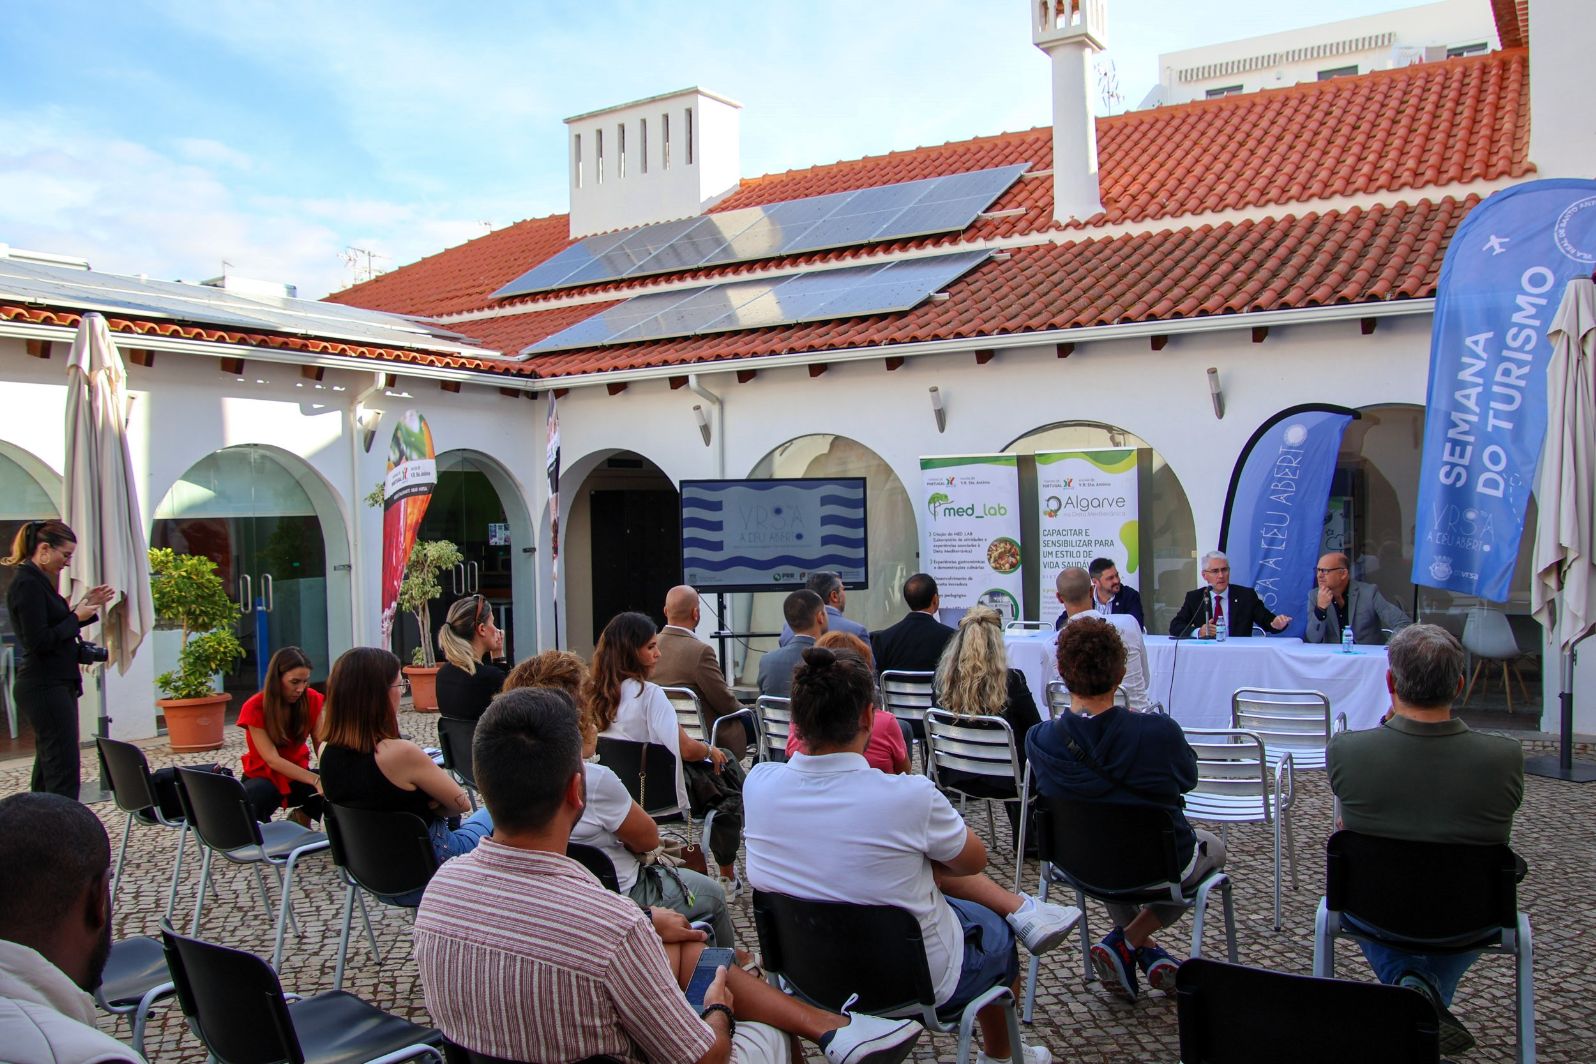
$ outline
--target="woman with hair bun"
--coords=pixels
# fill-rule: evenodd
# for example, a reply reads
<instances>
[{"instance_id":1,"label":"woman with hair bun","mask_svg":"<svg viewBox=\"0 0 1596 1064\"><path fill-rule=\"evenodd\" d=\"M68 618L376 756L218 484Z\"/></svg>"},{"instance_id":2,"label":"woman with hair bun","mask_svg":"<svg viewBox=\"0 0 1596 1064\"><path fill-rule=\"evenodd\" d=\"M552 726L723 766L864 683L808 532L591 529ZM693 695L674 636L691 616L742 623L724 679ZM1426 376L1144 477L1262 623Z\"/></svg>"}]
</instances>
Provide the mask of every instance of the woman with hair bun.
<instances>
[{"instance_id":1,"label":"woman with hair bun","mask_svg":"<svg viewBox=\"0 0 1596 1064\"><path fill-rule=\"evenodd\" d=\"M894 715L878 707L873 719L871 737L864 752L864 758L874 767L886 773L905 773L910 771L909 753L899 724ZM830 631L816 640L816 646L834 650L850 650L859 657L873 670L873 657L868 642L848 632ZM799 728L795 725L790 728L786 745L786 754L789 758L795 752L807 752Z\"/></svg>"},{"instance_id":2,"label":"woman with hair bun","mask_svg":"<svg viewBox=\"0 0 1596 1064\"><path fill-rule=\"evenodd\" d=\"M491 606L482 594L475 594L457 600L450 608L437 634L437 646L445 659L435 679L440 715L474 721L480 718L505 682L506 671L501 665L505 633L497 627Z\"/></svg>"}]
</instances>

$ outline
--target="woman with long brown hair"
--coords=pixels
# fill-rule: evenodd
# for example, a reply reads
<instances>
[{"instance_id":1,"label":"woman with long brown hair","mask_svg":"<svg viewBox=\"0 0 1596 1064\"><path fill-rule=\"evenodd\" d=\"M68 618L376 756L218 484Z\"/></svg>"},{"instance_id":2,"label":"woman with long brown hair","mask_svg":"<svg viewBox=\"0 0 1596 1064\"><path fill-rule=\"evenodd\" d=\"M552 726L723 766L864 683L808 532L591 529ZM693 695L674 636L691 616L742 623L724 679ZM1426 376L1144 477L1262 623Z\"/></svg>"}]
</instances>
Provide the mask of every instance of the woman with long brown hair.
<instances>
[{"instance_id":1,"label":"woman with long brown hair","mask_svg":"<svg viewBox=\"0 0 1596 1064\"><path fill-rule=\"evenodd\" d=\"M310 753L307 740L317 730L323 706L323 696L309 686L313 663L299 647L289 646L278 649L269 660L263 689L244 702L237 723L245 732L246 749L242 758L243 787L257 821L267 822L279 807L291 809L290 817L305 826L321 817L323 802L319 775L309 767Z\"/></svg>"},{"instance_id":2,"label":"woman with long brown hair","mask_svg":"<svg viewBox=\"0 0 1596 1064\"><path fill-rule=\"evenodd\" d=\"M58 592L59 574L69 565L78 545L74 531L60 521L28 521L16 534L10 554L0 563L17 569L5 599L13 628L17 635L21 654L13 687L17 702L34 729L36 753L30 790L53 793L77 800L80 782L78 702L83 690L80 653L80 630L98 620L98 609L114 600L116 592L106 584L91 589L74 605Z\"/></svg>"}]
</instances>

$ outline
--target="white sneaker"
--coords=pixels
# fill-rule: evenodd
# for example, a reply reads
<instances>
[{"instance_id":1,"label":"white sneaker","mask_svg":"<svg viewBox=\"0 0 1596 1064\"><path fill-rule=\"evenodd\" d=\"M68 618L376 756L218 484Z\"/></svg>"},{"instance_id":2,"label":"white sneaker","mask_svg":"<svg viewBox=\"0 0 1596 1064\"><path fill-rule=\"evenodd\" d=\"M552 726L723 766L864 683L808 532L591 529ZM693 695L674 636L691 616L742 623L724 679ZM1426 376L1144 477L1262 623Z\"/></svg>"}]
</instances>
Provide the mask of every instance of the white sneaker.
<instances>
[{"instance_id":1,"label":"white sneaker","mask_svg":"<svg viewBox=\"0 0 1596 1064\"><path fill-rule=\"evenodd\" d=\"M740 874L730 878L723 876L716 877L723 890L726 902L730 902L737 898L746 889Z\"/></svg>"},{"instance_id":2,"label":"white sneaker","mask_svg":"<svg viewBox=\"0 0 1596 1064\"><path fill-rule=\"evenodd\" d=\"M900 1064L913 1049L924 1028L917 1022L905 1019L893 1019L855 1013L849 1015L849 1023L831 1033L823 1048L829 1064Z\"/></svg>"},{"instance_id":3,"label":"white sneaker","mask_svg":"<svg viewBox=\"0 0 1596 1064\"><path fill-rule=\"evenodd\" d=\"M1039 1045L1022 1046L1022 1064L1051 1064L1053 1059L1051 1053L1045 1046ZM993 1060L984 1051L977 1054L978 1064L1011 1064L1010 1060Z\"/></svg>"},{"instance_id":4,"label":"white sneaker","mask_svg":"<svg viewBox=\"0 0 1596 1064\"><path fill-rule=\"evenodd\" d=\"M1081 912L1076 906L1064 906L1042 901L1030 895L1025 895L1025 901L1020 908L1006 917L1016 936L1031 954L1038 955L1045 953L1061 944L1081 919Z\"/></svg>"}]
</instances>

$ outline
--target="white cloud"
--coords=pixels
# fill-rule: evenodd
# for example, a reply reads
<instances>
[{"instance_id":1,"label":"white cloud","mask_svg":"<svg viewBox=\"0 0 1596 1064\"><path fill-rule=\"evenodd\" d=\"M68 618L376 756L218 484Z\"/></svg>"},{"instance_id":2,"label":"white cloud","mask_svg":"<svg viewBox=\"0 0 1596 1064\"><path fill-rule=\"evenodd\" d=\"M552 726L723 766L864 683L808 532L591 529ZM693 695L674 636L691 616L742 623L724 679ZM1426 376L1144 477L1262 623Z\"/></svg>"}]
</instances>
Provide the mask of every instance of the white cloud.
<instances>
[{"instance_id":1,"label":"white cloud","mask_svg":"<svg viewBox=\"0 0 1596 1064\"><path fill-rule=\"evenodd\" d=\"M214 139L185 137L176 139L175 143L178 153L191 162L247 171L254 168L254 161L249 155Z\"/></svg>"}]
</instances>

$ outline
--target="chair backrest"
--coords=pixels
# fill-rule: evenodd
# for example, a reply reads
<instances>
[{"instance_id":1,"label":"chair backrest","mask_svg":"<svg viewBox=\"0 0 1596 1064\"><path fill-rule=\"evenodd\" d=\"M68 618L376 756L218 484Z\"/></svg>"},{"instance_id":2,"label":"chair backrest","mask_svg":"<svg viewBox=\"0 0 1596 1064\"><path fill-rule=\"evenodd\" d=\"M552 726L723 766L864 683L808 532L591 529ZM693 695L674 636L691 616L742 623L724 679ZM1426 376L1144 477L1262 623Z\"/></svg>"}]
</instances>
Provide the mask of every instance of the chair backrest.
<instances>
[{"instance_id":1,"label":"chair backrest","mask_svg":"<svg viewBox=\"0 0 1596 1064\"><path fill-rule=\"evenodd\" d=\"M115 804L125 812L140 812L160 808L147 760L142 750L132 744L98 736L96 741L103 778L109 782Z\"/></svg>"},{"instance_id":2,"label":"chair backrest","mask_svg":"<svg viewBox=\"0 0 1596 1064\"><path fill-rule=\"evenodd\" d=\"M861 996L854 1007L860 1013L889 1014L909 1007L934 1005L935 997L918 920L908 911L892 906L813 901L757 890L752 893L755 923L765 971L781 975L800 997L820 1007L837 1012L855 991Z\"/></svg>"},{"instance_id":3,"label":"chair backrest","mask_svg":"<svg viewBox=\"0 0 1596 1064\"><path fill-rule=\"evenodd\" d=\"M933 694L934 672L898 670L888 670L881 673L880 680L882 707L901 720L918 721L923 720L927 710L933 707Z\"/></svg>"},{"instance_id":4,"label":"chair backrest","mask_svg":"<svg viewBox=\"0 0 1596 1064\"><path fill-rule=\"evenodd\" d=\"M1051 622L1028 620L1011 620L1005 624L1005 631L1014 632L1037 631L1046 631L1052 628Z\"/></svg>"},{"instance_id":5,"label":"chair backrest","mask_svg":"<svg viewBox=\"0 0 1596 1064\"><path fill-rule=\"evenodd\" d=\"M664 687L662 689L676 714L677 722L689 737L707 744L709 740L709 732L706 727L704 711L700 700L693 690L682 687Z\"/></svg>"},{"instance_id":6,"label":"chair backrest","mask_svg":"<svg viewBox=\"0 0 1596 1064\"><path fill-rule=\"evenodd\" d=\"M177 773L179 795L188 821L204 844L214 849L226 851L263 843L259 827L248 806L242 784L235 777L179 766Z\"/></svg>"},{"instance_id":7,"label":"chair backrest","mask_svg":"<svg viewBox=\"0 0 1596 1064\"><path fill-rule=\"evenodd\" d=\"M364 810L328 803L325 824L333 859L361 887L377 895L401 895L425 887L439 866L427 825L415 814L399 811Z\"/></svg>"},{"instance_id":8,"label":"chair backrest","mask_svg":"<svg viewBox=\"0 0 1596 1064\"><path fill-rule=\"evenodd\" d=\"M1263 741L1254 733L1225 729L1184 729L1184 737L1197 757L1198 783L1186 799L1188 816L1202 817L1206 798L1234 803L1244 799L1254 799L1261 806L1265 822L1272 820L1272 806L1268 800L1270 795L1269 766Z\"/></svg>"},{"instance_id":9,"label":"chair backrest","mask_svg":"<svg viewBox=\"0 0 1596 1064\"><path fill-rule=\"evenodd\" d=\"M1082 802L1059 798L1042 798L1036 812L1038 847L1042 860L1051 863L1088 894L1103 896L1150 891L1180 880L1182 867L1176 853L1173 811L1155 806L1096 802Z\"/></svg>"},{"instance_id":10,"label":"chair backrest","mask_svg":"<svg viewBox=\"0 0 1596 1064\"><path fill-rule=\"evenodd\" d=\"M1011 783L1016 797L1021 793L1022 774L1015 736L1007 720L999 716L960 716L938 707L927 711L925 719L929 774L938 786L958 790L958 785L938 776L941 771L952 770L982 777L994 784Z\"/></svg>"},{"instance_id":11,"label":"chair backrest","mask_svg":"<svg viewBox=\"0 0 1596 1064\"><path fill-rule=\"evenodd\" d=\"M1256 734L1271 752L1323 751L1332 734L1330 698L1318 691L1256 688L1238 688L1232 695L1232 728Z\"/></svg>"},{"instance_id":12,"label":"chair backrest","mask_svg":"<svg viewBox=\"0 0 1596 1064\"><path fill-rule=\"evenodd\" d=\"M168 965L183 1012L196 1034L216 1059L233 1064L275 1064L282 1061L303 1064L304 1059L277 975L266 961L248 953L177 934L165 919L160 927Z\"/></svg>"},{"instance_id":13,"label":"chair backrest","mask_svg":"<svg viewBox=\"0 0 1596 1064\"><path fill-rule=\"evenodd\" d=\"M1354 916L1360 924L1380 930L1380 937L1395 941L1422 942L1440 950L1461 949L1493 937L1502 929L1517 925L1516 866L1513 851L1506 845L1447 844L1390 839L1343 830L1328 839L1326 902L1328 909Z\"/></svg>"},{"instance_id":14,"label":"chair backrest","mask_svg":"<svg viewBox=\"0 0 1596 1064\"><path fill-rule=\"evenodd\" d=\"M453 773L472 789L476 789L472 751L476 720L439 716L437 721L439 745L443 756L443 768Z\"/></svg>"},{"instance_id":15,"label":"chair backrest","mask_svg":"<svg viewBox=\"0 0 1596 1064\"><path fill-rule=\"evenodd\" d=\"M1047 684L1046 691L1046 697L1047 707L1050 719L1057 718L1066 714L1071 711L1071 695L1063 681L1052 681Z\"/></svg>"},{"instance_id":16,"label":"chair backrest","mask_svg":"<svg viewBox=\"0 0 1596 1064\"><path fill-rule=\"evenodd\" d=\"M1180 1059L1185 1064L1275 1064L1288 1046L1290 1059L1308 1064L1337 1064L1353 1060L1361 1064L1435 1064L1439 1059L1438 1026L1435 1012L1422 996L1406 988L1371 982L1317 978L1229 964L1205 958L1192 958L1180 964L1176 985Z\"/></svg>"},{"instance_id":17,"label":"chair backrest","mask_svg":"<svg viewBox=\"0 0 1596 1064\"><path fill-rule=\"evenodd\" d=\"M580 843L568 842L566 855L581 864L591 872L608 891L620 893L617 874L612 861L607 854L595 847Z\"/></svg>"},{"instance_id":18,"label":"chair backrest","mask_svg":"<svg viewBox=\"0 0 1596 1064\"><path fill-rule=\"evenodd\" d=\"M522 1064L509 1058L495 1057L466 1048L445 1039L442 1046L442 1052L446 1064ZM576 1064L623 1064L617 1058L606 1056L594 1056L578 1062Z\"/></svg>"},{"instance_id":19,"label":"chair backrest","mask_svg":"<svg viewBox=\"0 0 1596 1064\"><path fill-rule=\"evenodd\" d=\"M1517 657L1520 651L1509 620L1504 612L1482 605L1477 605L1468 609L1461 641L1466 650L1477 657L1495 660L1503 660Z\"/></svg>"},{"instance_id":20,"label":"chair backrest","mask_svg":"<svg viewBox=\"0 0 1596 1064\"><path fill-rule=\"evenodd\" d=\"M759 722L759 731L767 760L782 762L787 761L786 746L792 726L791 698L775 696L760 696L755 704Z\"/></svg>"},{"instance_id":21,"label":"chair backrest","mask_svg":"<svg viewBox=\"0 0 1596 1064\"><path fill-rule=\"evenodd\" d=\"M660 815L680 810L675 780L680 769L678 758L667 747L657 744L600 736L597 742L597 752L599 763L611 769L621 781L633 798L651 815Z\"/></svg>"}]
</instances>

